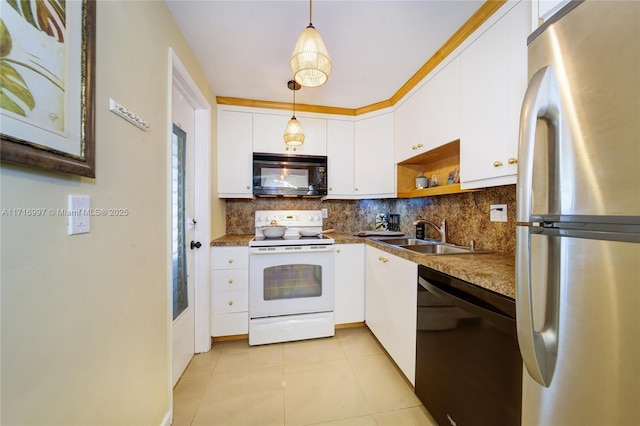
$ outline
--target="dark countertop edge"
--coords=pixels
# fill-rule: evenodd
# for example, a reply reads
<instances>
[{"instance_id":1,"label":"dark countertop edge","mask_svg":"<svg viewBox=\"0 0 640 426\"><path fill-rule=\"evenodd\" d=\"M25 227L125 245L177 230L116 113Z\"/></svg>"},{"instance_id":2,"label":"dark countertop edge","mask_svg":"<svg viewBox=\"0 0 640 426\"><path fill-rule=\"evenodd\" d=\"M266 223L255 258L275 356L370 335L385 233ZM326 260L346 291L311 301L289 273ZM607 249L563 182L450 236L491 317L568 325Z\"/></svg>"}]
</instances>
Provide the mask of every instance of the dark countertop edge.
<instances>
[{"instance_id":1,"label":"dark countertop edge","mask_svg":"<svg viewBox=\"0 0 640 426\"><path fill-rule=\"evenodd\" d=\"M366 244L386 252L455 277L505 296L515 299L515 256L501 253L470 254L454 255L426 256L409 252L386 245L365 237L361 237L343 233L328 234L334 239L336 244ZM255 235L226 235L211 241L210 246L215 247L246 246Z\"/></svg>"}]
</instances>

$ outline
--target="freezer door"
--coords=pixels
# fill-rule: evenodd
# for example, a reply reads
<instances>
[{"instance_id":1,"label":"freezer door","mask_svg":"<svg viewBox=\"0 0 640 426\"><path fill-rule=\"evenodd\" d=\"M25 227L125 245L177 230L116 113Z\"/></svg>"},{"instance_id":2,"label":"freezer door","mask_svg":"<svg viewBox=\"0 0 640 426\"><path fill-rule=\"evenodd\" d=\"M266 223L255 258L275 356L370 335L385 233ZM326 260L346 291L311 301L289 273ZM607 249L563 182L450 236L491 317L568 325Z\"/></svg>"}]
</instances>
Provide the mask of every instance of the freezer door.
<instances>
[{"instance_id":1,"label":"freezer door","mask_svg":"<svg viewBox=\"0 0 640 426\"><path fill-rule=\"evenodd\" d=\"M530 84L521 114L519 166L521 172L528 168L533 174L523 181L519 175L518 191L525 191L518 199L518 222L537 222L536 217L549 215L640 216L640 166L640 43L640 1L591 1L582 2L571 2L568 13L530 37L528 61ZM525 197L531 205L530 211L524 211L526 207Z\"/></svg>"},{"instance_id":2,"label":"freezer door","mask_svg":"<svg viewBox=\"0 0 640 426\"><path fill-rule=\"evenodd\" d=\"M550 315L548 302L551 297L559 297L557 317L557 356L553 375L547 387L540 385L525 370L523 382L523 425L636 425L640 419L640 301L640 243L598 240L569 237L549 236L544 233L531 233L531 263L533 267L530 293L532 300L533 331L539 332L547 327ZM558 265L559 288L556 296L552 287L541 285L548 277L547 271ZM517 298L518 304L522 296L519 292Z\"/></svg>"}]
</instances>

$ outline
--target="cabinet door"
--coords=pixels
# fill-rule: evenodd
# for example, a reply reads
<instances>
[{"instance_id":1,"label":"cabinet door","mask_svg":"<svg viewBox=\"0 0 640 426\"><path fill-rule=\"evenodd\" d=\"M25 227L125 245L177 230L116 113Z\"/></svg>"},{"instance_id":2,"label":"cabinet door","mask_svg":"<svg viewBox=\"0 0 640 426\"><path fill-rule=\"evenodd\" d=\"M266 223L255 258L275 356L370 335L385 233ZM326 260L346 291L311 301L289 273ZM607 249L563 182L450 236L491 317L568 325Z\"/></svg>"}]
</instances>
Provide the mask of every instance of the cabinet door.
<instances>
[{"instance_id":1,"label":"cabinet door","mask_svg":"<svg viewBox=\"0 0 640 426\"><path fill-rule=\"evenodd\" d=\"M252 189L252 113L218 110L218 138L217 142L218 150L218 196L222 198L251 198L253 194Z\"/></svg>"},{"instance_id":2,"label":"cabinet door","mask_svg":"<svg viewBox=\"0 0 640 426\"><path fill-rule=\"evenodd\" d=\"M326 155L326 120L301 116L296 115L305 135L305 139L303 145L295 147L289 147L284 143L283 134L291 115L286 115L253 113L253 152L259 152L283 154L288 153L314 155Z\"/></svg>"},{"instance_id":3,"label":"cabinet door","mask_svg":"<svg viewBox=\"0 0 640 426\"><path fill-rule=\"evenodd\" d=\"M211 251L212 253L212 266L213 270L226 269L248 269L249 259L249 251L248 247L213 247Z\"/></svg>"},{"instance_id":4,"label":"cabinet door","mask_svg":"<svg viewBox=\"0 0 640 426\"><path fill-rule=\"evenodd\" d=\"M529 10L527 2L521 2L506 14L483 34L460 55L461 83L461 99L460 166L461 180L463 188L470 188L515 183L517 168L518 125L520 106L526 85L526 39L528 31Z\"/></svg>"},{"instance_id":5,"label":"cabinet door","mask_svg":"<svg viewBox=\"0 0 640 426\"><path fill-rule=\"evenodd\" d=\"M428 151L460 138L459 122L460 118L460 62L457 56L445 67L429 80L425 86L426 106L423 117L419 120L425 124L423 150Z\"/></svg>"},{"instance_id":6,"label":"cabinet door","mask_svg":"<svg viewBox=\"0 0 640 426\"><path fill-rule=\"evenodd\" d=\"M426 96L425 84L401 104L394 112L394 158L396 163L398 163L427 151L428 150L425 146L425 128L423 115L425 110Z\"/></svg>"},{"instance_id":7,"label":"cabinet door","mask_svg":"<svg viewBox=\"0 0 640 426\"><path fill-rule=\"evenodd\" d=\"M366 291L365 295L366 323L411 383L415 383L416 314L417 306L417 265L414 263L370 246L366 246Z\"/></svg>"},{"instance_id":8,"label":"cabinet door","mask_svg":"<svg viewBox=\"0 0 640 426\"><path fill-rule=\"evenodd\" d=\"M365 277L364 244L339 244L335 246L335 304L334 308L335 324L341 324L359 322L365 321Z\"/></svg>"},{"instance_id":9,"label":"cabinet door","mask_svg":"<svg viewBox=\"0 0 640 426\"><path fill-rule=\"evenodd\" d=\"M379 250L369 246L365 246L365 318L366 324L376 337L381 344L386 348L388 344L389 336L389 329L387 322L390 315L387 304L385 290L387 275L383 259L387 254Z\"/></svg>"},{"instance_id":10,"label":"cabinet door","mask_svg":"<svg viewBox=\"0 0 640 426\"><path fill-rule=\"evenodd\" d=\"M457 57L434 75L428 75L427 82L399 107L395 111L395 134L394 145L395 161L400 162L438 147L459 138L460 129L459 125L460 115L460 69L459 58Z\"/></svg>"},{"instance_id":11,"label":"cabinet door","mask_svg":"<svg viewBox=\"0 0 640 426\"><path fill-rule=\"evenodd\" d=\"M355 185L354 190L356 195L363 197L381 198L386 197L395 197L396 188L395 179L395 168L393 156L393 147L394 125L393 112L391 112L360 120L355 123Z\"/></svg>"},{"instance_id":12,"label":"cabinet door","mask_svg":"<svg viewBox=\"0 0 640 426\"><path fill-rule=\"evenodd\" d=\"M327 120L327 127L328 182L328 194L327 198L339 198L342 196L352 196L354 193L354 122L350 121L332 120Z\"/></svg>"},{"instance_id":13,"label":"cabinet door","mask_svg":"<svg viewBox=\"0 0 640 426\"><path fill-rule=\"evenodd\" d=\"M298 117L305 133L305 139L304 144L297 149L297 153L309 155L327 155L327 120L323 119L301 116Z\"/></svg>"}]
</instances>

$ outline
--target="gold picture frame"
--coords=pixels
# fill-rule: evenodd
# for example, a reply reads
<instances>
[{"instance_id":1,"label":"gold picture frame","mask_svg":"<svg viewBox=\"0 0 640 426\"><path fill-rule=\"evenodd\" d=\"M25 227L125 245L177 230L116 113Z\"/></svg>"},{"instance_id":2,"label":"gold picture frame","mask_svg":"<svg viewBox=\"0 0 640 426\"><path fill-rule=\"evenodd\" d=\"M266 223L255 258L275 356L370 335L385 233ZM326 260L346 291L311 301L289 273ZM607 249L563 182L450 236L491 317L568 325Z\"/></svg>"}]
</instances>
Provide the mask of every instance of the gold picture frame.
<instances>
[{"instance_id":1,"label":"gold picture frame","mask_svg":"<svg viewBox=\"0 0 640 426\"><path fill-rule=\"evenodd\" d=\"M59 0L39 0L35 3L6 0L0 24L2 47L0 54L0 66L2 71L0 92L0 160L49 170L95 178L95 38L96 0L69 1ZM41 42L32 41L39 37Z\"/></svg>"}]
</instances>

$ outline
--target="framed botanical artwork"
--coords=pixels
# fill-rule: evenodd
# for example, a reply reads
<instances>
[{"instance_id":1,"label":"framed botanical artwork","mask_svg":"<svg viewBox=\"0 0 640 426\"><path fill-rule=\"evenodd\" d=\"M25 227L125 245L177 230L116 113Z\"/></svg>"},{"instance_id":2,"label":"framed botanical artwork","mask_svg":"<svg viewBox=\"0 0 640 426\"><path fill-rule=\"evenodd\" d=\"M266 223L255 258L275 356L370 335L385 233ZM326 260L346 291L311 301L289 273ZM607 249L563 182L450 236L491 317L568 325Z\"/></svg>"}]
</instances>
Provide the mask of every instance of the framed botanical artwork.
<instances>
[{"instance_id":1,"label":"framed botanical artwork","mask_svg":"<svg viewBox=\"0 0 640 426\"><path fill-rule=\"evenodd\" d=\"M95 92L95 30L96 2L92 0L36 0L32 1L10 0L1 0L3 4L0 22L0 160L95 178L94 104Z\"/></svg>"}]
</instances>

